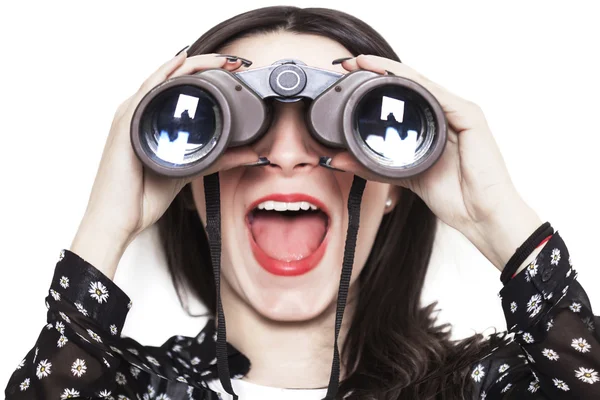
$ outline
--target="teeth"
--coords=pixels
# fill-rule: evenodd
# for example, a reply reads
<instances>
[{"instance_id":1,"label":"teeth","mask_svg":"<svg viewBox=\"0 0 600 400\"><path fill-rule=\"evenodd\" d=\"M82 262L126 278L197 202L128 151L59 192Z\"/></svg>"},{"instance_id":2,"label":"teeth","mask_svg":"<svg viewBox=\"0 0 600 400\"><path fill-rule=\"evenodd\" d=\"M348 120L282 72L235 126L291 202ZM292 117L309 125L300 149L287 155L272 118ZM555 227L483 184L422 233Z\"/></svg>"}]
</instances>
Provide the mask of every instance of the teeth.
<instances>
[{"instance_id":1,"label":"teeth","mask_svg":"<svg viewBox=\"0 0 600 400\"><path fill-rule=\"evenodd\" d=\"M290 211L309 210L318 210L318 207L308 202L286 202L270 201L266 201L261 203L256 207L260 210Z\"/></svg>"}]
</instances>

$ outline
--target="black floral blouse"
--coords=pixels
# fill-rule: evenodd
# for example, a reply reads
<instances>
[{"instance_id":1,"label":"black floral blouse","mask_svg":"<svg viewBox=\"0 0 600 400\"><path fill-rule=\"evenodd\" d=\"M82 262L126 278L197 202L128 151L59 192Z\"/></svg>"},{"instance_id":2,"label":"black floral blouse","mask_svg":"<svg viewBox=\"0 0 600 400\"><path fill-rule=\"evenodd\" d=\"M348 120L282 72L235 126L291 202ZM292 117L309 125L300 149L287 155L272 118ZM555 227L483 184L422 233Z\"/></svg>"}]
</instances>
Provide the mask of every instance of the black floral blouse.
<instances>
[{"instance_id":1,"label":"black floral blouse","mask_svg":"<svg viewBox=\"0 0 600 400\"><path fill-rule=\"evenodd\" d=\"M173 336L160 347L143 346L134 340L120 335L126 316L132 304L127 295L98 270L70 251L62 250L47 299L47 325L43 328L35 345L18 365L5 390L6 400L30 399L103 398L117 400L160 400L217 399L219 395L208 389L207 382L217 379L215 322L211 319L196 337ZM510 333L514 335L509 343L495 349L488 355L473 365L470 376L477 389L474 399L600 399L600 318L593 315L588 297L576 279L567 248L557 231L534 261L503 288L500 295ZM232 377L242 377L250 368L249 359L229 345L229 364Z\"/></svg>"}]
</instances>

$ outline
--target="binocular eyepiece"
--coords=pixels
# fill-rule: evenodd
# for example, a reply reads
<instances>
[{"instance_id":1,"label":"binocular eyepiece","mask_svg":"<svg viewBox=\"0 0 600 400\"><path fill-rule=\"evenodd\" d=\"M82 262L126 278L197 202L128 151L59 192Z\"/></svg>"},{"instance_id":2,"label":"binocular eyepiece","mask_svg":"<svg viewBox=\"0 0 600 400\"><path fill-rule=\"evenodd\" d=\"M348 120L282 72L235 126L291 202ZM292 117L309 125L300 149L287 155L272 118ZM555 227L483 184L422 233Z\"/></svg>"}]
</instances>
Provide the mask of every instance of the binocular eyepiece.
<instances>
[{"instance_id":1,"label":"binocular eyepiece","mask_svg":"<svg viewBox=\"0 0 600 400\"><path fill-rule=\"evenodd\" d=\"M377 175L388 178L406 178L419 174L434 164L441 155L445 146L447 134L447 123L441 106L432 94L416 82L399 76L383 75L363 70L343 74L308 66L297 60L281 60L270 66L233 73L222 69L207 69L191 75L172 78L153 88L138 104L131 121L131 140L134 151L145 167L161 175L169 177L186 177L198 174L210 167L227 148L249 144L259 139L269 128L271 121L271 100L286 102L310 100L305 121L315 140L329 147L347 149L367 168Z\"/></svg>"}]
</instances>

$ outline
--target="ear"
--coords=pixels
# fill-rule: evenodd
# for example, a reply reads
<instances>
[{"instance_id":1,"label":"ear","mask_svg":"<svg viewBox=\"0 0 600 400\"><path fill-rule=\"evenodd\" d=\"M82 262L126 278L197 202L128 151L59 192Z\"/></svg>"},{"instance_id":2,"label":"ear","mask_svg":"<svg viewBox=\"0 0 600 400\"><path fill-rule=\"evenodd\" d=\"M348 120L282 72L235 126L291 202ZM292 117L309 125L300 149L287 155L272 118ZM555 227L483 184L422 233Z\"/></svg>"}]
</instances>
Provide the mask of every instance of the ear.
<instances>
[{"instance_id":1,"label":"ear","mask_svg":"<svg viewBox=\"0 0 600 400\"><path fill-rule=\"evenodd\" d=\"M386 199L386 203L388 200L392 202L389 206L385 206L384 214L386 214L392 211L400 201L401 197L402 188L394 185L389 185L388 190L388 195Z\"/></svg>"}]
</instances>

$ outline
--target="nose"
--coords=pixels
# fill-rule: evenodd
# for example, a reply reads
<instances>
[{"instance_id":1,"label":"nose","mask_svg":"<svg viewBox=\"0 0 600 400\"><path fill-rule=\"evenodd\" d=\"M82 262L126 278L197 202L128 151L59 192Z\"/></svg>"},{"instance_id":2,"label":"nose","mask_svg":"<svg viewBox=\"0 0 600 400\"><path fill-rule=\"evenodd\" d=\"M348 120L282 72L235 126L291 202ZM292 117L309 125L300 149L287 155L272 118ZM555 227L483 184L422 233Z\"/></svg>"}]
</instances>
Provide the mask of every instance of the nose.
<instances>
[{"instance_id":1,"label":"nose","mask_svg":"<svg viewBox=\"0 0 600 400\"><path fill-rule=\"evenodd\" d=\"M310 134L305 122L305 104L301 101L290 103L283 103L275 101L273 105L273 114L271 126L263 137L256 145L256 152L267 157L270 162L269 170L276 169L285 176L289 177L301 171L309 171L318 166L319 158L318 145Z\"/></svg>"}]
</instances>

